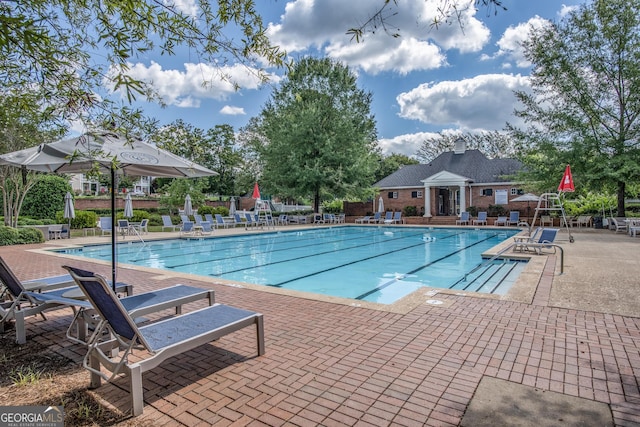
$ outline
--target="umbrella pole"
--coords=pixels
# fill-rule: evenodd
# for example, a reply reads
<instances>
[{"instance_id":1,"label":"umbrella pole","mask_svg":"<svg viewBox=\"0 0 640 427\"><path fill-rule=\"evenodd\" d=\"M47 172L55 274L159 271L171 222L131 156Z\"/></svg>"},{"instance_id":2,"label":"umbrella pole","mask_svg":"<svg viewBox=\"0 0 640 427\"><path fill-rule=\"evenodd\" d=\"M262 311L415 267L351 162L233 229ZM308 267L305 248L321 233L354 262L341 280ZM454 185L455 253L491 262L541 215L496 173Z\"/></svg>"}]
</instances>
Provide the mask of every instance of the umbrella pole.
<instances>
[{"instance_id":1,"label":"umbrella pole","mask_svg":"<svg viewBox=\"0 0 640 427\"><path fill-rule=\"evenodd\" d=\"M116 199L115 195L116 175L115 169L112 165L111 170L111 181L112 185L111 192L111 206L112 228L111 232L112 248L111 252L112 260L112 287L115 294L116 291L116 281L117 273L116 268L117 264L116 251L116 216Z\"/></svg>"}]
</instances>

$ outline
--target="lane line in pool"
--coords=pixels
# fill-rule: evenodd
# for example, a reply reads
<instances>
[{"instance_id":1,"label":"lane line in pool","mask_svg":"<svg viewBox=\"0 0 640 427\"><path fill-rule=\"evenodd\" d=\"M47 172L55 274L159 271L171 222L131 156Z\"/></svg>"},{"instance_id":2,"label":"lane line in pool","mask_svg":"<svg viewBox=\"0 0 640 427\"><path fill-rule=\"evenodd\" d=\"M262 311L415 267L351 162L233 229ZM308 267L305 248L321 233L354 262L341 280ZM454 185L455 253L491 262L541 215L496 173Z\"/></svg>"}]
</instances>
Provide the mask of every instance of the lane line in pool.
<instances>
[{"instance_id":1,"label":"lane line in pool","mask_svg":"<svg viewBox=\"0 0 640 427\"><path fill-rule=\"evenodd\" d=\"M359 259L354 261L342 264L318 271L301 276L275 284L268 284L265 286L277 287L281 287L286 284L298 280L310 277L330 271L345 267L350 265L354 265L363 262L373 259L388 255L389 254L406 250L419 246L426 244L421 241L420 243L389 251L381 253L364 258ZM465 233L456 233L441 238L440 240L444 240L448 238L452 238Z\"/></svg>"},{"instance_id":2,"label":"lane line in pool","mask_svg":"<svg viewBox=\"0 0 640 427\"><path fill-rule=\"evenodd\" d=\"M259 268L294 261L326 254L332 254L340 251L349 250L365 247L365 246L378 245L380 242L373 242L355 247L340 248L338 251L334 249L321 252L316 252L306 255L298 257L288 258L283 260L270 262L268 263L253 265L249 267L244 267L215 274L211 274L209 276L218 277L246 270L249 268ZM425 244L421 241L419 244L401 248L395 249L392 251L379 254L371 257L372 258L378 257L384 255L401 250L403 250ZM393 239L389 239L386 241L393 240L402 240L424 233L413 233L413 234ZM266 286L271 286L278 287L282 284L266 284ZM289 280L281 283L287 283L292 280ZM353 263L343 264L348 265ZM334 268L332 268L327 270L328 271ZM300 277L306 277L305 275ZM291 279L296 281L297 279Z\"/></svg>"},{"instance_id":3,"label":"lane line in pool","mask_svg":"<svg viewBox=\"0 0 640 427\"><path fill-rule=\"evenodd\" d=\"M356 299L363 299L370 295L379 291L393 284L402 280L408 276L416 273L438 262L448 258L454 255L483 242L495 237L494 235L482 240L479 240L471 244L441 257L410 271L405 273L400 276L402 277L396 277L393 279L372 289L369 291L355 298Z\"/></svg>"}]
</instances>

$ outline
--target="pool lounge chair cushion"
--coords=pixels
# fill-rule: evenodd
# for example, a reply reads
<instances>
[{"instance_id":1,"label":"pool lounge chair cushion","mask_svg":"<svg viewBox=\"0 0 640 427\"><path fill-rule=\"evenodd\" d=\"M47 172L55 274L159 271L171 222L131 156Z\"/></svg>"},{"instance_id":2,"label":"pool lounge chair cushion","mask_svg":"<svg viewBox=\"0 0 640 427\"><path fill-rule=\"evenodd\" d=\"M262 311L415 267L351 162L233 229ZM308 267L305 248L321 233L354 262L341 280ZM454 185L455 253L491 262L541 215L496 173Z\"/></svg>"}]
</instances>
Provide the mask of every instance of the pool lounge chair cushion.
<instances>
[{"instance_id":1,"label":"pool lounge chair cushion","mask_svg":"<svg viewBox=\"0 0 640 427\"><path fill-rule=\"evenodd\" d=\"M138 327L131 316L111 290L104 276L71 267L65 266L99 314L101 319L88 344L88 349L82 364L91 374L91 388L99 387L102 378L109 381L122 374L128 377L132 412L133 416L142 415L144 404L142 374L156 367L167 359L213 341L225 335L252 325L256 326L258 356L265 353L263 318L262 314L221 304L217 304L195 311ZM145 350L150 354L146 357L136 354L143 358L131 363L128 357L135 348ZM112 372L109 377L102 369Z\"/></svg>"}]
</instances>

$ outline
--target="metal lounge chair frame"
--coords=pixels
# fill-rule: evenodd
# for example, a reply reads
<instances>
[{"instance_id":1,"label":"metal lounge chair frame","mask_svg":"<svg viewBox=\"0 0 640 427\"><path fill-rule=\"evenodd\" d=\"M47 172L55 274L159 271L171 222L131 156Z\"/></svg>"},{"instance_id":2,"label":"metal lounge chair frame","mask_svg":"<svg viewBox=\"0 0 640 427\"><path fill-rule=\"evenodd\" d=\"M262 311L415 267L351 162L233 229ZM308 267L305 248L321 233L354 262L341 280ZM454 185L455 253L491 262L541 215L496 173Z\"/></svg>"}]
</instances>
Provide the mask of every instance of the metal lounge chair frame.
<instances>
[{"instance_id":1,"label":"metal lounge chair frame","mask_svg":"<svg viewBox=\"0 0 640 427\"><path fill-rule=\"evenodd\" d=\"M464 211L460 213L460 217L457 221L456 219L456 225L469 225L470 221L470 214L468 211Z\"/></svg>"},{"instance_id":2,"label":"metal lounge chair frame","mask_svg":"<svg viewBox=\"0 0 640 427\"><path fill-rule=\"evenodd\" d=\"M534 232L531 237L519 240L517 238L514 248L515 251L517 247L521 251L532 251L541 255L544 249L553 249L553 253L556 253L556 249L553 244L560 229L552 228L545 228L539 227Z\"/></svg>"},{"instance_id":3,"label":"metal lounge chair frame","mask_svg":"<svg viewBox=\"0 0 640 427\"><path fill-rule=\"evenodd\" d=\"M15 320L16 340L18 344L26 344L26 317L40 314L46 320L44 312L49 310L70 307L77 316L77 308L83 305L82 300L64 296L70 292L78 289L70 275L64 275L24 282L20 281L2 258L0 256L0 279L5 289L2 294L2 298L8 296L9 300L0 303L0 331L4 331L4 324L8 321ZM133 286L122 283L118 283L116 290L131 295Z\"/></svg>"},{"instance_id":4,"label":"metal lounge chair frame","mask_svg":"<svg viewBox=\"0 0 640 427\"><path fill-rule=\"evenodd\" d=\"M99 387L102 379L109 381L123 373L129 379L132 416L142 415L144 404L142 374L158 366L167 359L218 339L225 335L252 325L256 326L258 356L265 353L264 330L262 314L225 305L217 304L198 310L139 327L112 291L106 280L103 276L70 267L66 267L101 317L100 321L88 343L88 349L83 361L83 367L91 373L90 387L94 388ZM129 362L129 356L135 348L148 352L149 356L133 362ZM106 368L112 375L106 375L100 367ZM113 350L118 350L118 354L114 356Z\"/></svg>"},{"instance_id":5,"label":"metal lounge chair frame","mask_svg":"<svg viewBox=\"0 0 640 427\"><path fill-rule=\"evenodd\" d=\"M473 225L487 225L487 212L485 211L480 211L482 212L478 212L478 214L477 218L472 221Z\"/></svg>"},{"instance_id":6,"label":"metal lounge chair frame","mask_svg":"<svg viewBox=\"0 0 640 427\"><path fill-rule=\"evenodd\" d=\"M175 225L173 224L170 216L168 215L162 215L163 224L162 229L163 232L166 228L168 228L172 231L176 231L180 230L181 227L179 225Z\"/></svg>"}]
</instances>

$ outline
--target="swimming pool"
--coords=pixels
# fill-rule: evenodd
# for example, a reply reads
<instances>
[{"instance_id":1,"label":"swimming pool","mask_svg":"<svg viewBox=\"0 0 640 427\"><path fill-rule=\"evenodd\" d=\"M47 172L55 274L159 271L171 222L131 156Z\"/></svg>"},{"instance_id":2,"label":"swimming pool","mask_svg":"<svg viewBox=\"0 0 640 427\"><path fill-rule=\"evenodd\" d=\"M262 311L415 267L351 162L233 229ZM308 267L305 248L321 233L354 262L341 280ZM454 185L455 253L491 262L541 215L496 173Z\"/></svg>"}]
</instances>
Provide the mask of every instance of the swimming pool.
<instances>
[{"instance_id":1,"label":"swimming pool","mask_svg":"<svg viewBox=\"0 0 640 427\"><path fill-rule=\"evenodd\" d=\"M480 292L506 293L525 264L514 260L494 262L477 272L464 276L485 261L480 254L516 234L518 230L501 229L441 228L339 226L300 230L201 238L177 239L119 244L117 253L118 263L154 268L269 286L386 304L390 304L424 286ZM110 245L93 245L80 248L55 250L66 254L111 261Z\"/></svg>"}]
</instances>

